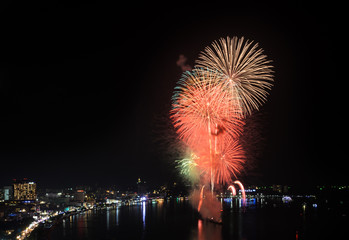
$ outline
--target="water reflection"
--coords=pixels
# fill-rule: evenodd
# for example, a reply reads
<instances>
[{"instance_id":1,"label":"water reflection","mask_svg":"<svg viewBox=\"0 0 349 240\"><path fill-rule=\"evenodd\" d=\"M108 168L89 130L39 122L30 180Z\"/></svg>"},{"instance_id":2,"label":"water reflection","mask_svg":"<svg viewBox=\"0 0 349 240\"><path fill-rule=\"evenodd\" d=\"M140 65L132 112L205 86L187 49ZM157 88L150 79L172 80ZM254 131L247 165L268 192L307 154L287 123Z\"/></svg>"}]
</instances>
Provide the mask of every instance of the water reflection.
<instances>
[{"instance_id":1,"label":"water reflection","mask_svg":"<svg viewBox=\"0 0 349 240\"><path fill-rule=\"evenodd\" d=\"M142 215L143 227L143 231L145 228L145 223L146 209L146 204L144 200L142 203Z\"/></svg>"},{"instance_id":2,"label":"water reflection","mask_svg":"<svg viewBox=\"0 0 349 240\"><path fill-rule=\"evenodd\" d=\"M202 220L199 219L198 222L198 239L202 239Z\"/></svg>"},{"instance_id":3,"label":"water reflection","mask_svg":"<svg viewBox=\"0 0 349 240\"><path fill-rule=\"evenodd\" d=\"M200 240L211 240L209 239L221 240L222 238L222 225L213 223L208 221L204 221L200 219L198 220L197 231L197 239Z\"/></svg>"},{"instance_id":4,"label":"water reflection","mask_svg":"<svg viewBox=\"0 0 349 240\"><path fill-rule=\"evenodd\" d=\"M119 226L119 215L120 209L119 208L121 207L117 206L116 209L116 226Z\"/></svg>"},{"instance_id":5,"label":"water reflection","mask_svg":"<svg viewBox=\"0 0 349 240\"><path fill-rule=\"evenodd\" d=\"M109 207L107 207L106 220L106 225L108 231L110 227L109 222L110 214Z\"/></svg>"},{"instance_id":6,"label":"water reflection","mask_svg":"<svg viewBox=\"0 0 349 240\"><path fill-rule=\"evenodd\" d=\"M62 220L63 232L63 237L67 236L66 235L66 220L64 219Z\"/></svg>"},{"instance_id":7,"label":"water reflection","mask_svg":"<svg viewBox=\"0 0 349 240\"><path fill-rule=\"evenodd\" d=\"M87 228L85 229L84 227L85 224L83 224L87 221L84 220L84 216L79 215L77 221L78 233L78 237L81 239L85 238L84 237L85 232L86 234L85 230L88 230L87 229Z\"/></svg>"},{"instance_id":8,"label":"water reflection","mask_svg":"<svg viewBox=\"0 0 349 240\"><path fill-rule=\"evenodd\" d=\"M296 238L303 239L304 232L311 230L309 222L310 216L316 219L318 215L314 215L320 210L313 202L309 203L303 200L298 204L286 205L280 199L260 198L251 198L247 199L245 208L242 203L242 200L237 197L231 198L219 199L223 210L222 214L223 224L217 224L200 218L197 212L192 207L188 201L177 199L169 201L145 201L133 206L124 206L110 207L99 210L88 211L65 218L60 225L50 230L51 240L86 239L98 239L93 237L97 236L101 239L164 239L168 238L175 239L183 239L202 240L215 239L219 240L226 239L242 240L246 239L250 240L263 239L285 239Z\"/></svg>"},{"instance_id":9,"label":"water reflection","mask_svg":"<svg viewBox=\"0 0 349 240\"><path fill-rule=\"evenodd\" d=\"M146 208L146 203L147 202L143 201L141 206L142 212L142 233L141 238L142 240L145 239L146 235L145 226Z\"/></svg>"}]
</instances>

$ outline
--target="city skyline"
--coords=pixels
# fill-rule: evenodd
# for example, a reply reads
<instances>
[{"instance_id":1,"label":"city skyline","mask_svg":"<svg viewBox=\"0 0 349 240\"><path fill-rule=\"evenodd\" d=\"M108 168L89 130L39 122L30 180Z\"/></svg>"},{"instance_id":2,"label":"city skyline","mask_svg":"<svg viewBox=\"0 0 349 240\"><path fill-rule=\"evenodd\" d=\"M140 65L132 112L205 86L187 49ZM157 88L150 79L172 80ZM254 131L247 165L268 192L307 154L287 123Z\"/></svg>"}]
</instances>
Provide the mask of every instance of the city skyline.
<instances>
[{"instance_id":1,"label":"city skyline","mask_svg":"<svg viewBox=\"0 0 349 240\"><path fill-rule=\"evenodd\" d=\"M339 112L339 94L331 89L331 83L340 77L334 62L336 51L336 32L331 27L332 23L336 24L336 19L329 19L310 5L294 3L284 7L277 5L271 7L255 6L246 11L244 6L237 6L233 15L229 10L190 12L178 7L170 8L166 11L144 10L140 7L125 6L131 17L125 19L114 13L113 7L82 5L65 7L49 6L45 7L29 6L30 11L24 7L17 9L10 5L4 10L6 14L16 16L16 20L4 28L5 42L2 48L0 75L1 117L1 173L0 180L5 186L11 179L27 177L47 186L57 187L61 185L98 183L104 185L110 182L124 186L140 176L155 184L175 180L174 160L166 154L167 149L158 140L166 131L158 131L159 126L167 125L165 116L170 108L172 91L182 72L176 63L182 53L187 59L187 63L192 66L200 51L214 40L229 35L244 36L248 39L257 41L273 62L275 74L275 85L267 103L260 110L261 114L252 119L249 129L258 128L260 138L251 148L253 160L248 163L251 170L243 177L252 183L313 184L334 183L347 183L338 144L340 124L331 112ZM336 164L327 164L331 160ZM319 159L326 158L326 163Z\"/></svg>"}]
</instances>

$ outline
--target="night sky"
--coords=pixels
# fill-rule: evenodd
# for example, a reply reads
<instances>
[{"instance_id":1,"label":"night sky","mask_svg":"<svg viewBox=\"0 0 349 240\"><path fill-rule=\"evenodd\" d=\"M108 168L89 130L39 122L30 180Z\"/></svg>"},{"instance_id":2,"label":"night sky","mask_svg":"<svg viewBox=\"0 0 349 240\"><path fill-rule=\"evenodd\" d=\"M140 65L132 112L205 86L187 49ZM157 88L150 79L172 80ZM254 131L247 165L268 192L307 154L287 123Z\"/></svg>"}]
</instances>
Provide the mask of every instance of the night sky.
<instances>
[{"instance_id":1,"label":"night sky","mask_svg":"<svg viewBox=\"0 0 349 240\"><path fill-rule=\"evenodd\" d=\"M29 177L43 187L74 186L80 184L92 184L124 186L136 183L138 176L152 184L160 184L175 180L176 176L172 159L164 157L166 149L159 141L159 126L167 125L163 121L170 108L172 91L181 74L181 69L175 64L180 54L184 54L192 67L199 53L214 40L228 36L244 36L259 43L273 63L275 74L275 84L267 102L257 115L254 126L260 128L256 133L257 142L251 148L258 152L251 163L254 167L242 177L245 182L252 184L348 184L344 166L345 158L340 151L341 126L340 115L340 78L336 58L339 35L335 27L338 23L333 16L333 9L325 5L293 3L278 5L273 4L207 5L178 5L150 6L145 2L140 5L134 3L127 5L16 5L6 4L1 7L0 92L0 185L10 184L13 178Z\"/></svg>"}]
</instances>

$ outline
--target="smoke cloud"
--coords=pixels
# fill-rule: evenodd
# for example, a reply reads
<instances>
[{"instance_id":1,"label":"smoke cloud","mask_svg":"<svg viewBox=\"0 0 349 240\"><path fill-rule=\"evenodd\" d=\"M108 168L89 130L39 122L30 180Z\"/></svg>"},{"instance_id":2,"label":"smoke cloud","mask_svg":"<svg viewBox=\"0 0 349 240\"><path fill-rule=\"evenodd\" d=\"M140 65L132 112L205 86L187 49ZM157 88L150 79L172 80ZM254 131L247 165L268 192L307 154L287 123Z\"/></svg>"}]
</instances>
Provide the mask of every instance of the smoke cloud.
<instances>
[{"instance_id":1,"label":"smoke cloud","mask_svg":"<svg viewBox=\"0 0 349 240\"><path fill-rule=\"evenodd\" d=\"M183 72L192 70L192 67L188 64L186 64L187 60L187 58L182 54L178 56L180 57L179 58L176 63L177 65L177 66L181 67L181 69Z\"/></svg>"},{"instance_id":2,"label":"smoke cloud","mask_svg":"<svg viewBox=\"0 0 349 240\"><path fill-rule=\"evenodd\" d=\"M221 204L213 194L208 190L204 189L203 196L202 205L199 212L203 219L208 219L212 220L216 222L221 222ZM201 198L201 190L194 189L191 193L189 197L191 205L193 206L193 208L197 209Z\"/></svg>"}]
</instances>

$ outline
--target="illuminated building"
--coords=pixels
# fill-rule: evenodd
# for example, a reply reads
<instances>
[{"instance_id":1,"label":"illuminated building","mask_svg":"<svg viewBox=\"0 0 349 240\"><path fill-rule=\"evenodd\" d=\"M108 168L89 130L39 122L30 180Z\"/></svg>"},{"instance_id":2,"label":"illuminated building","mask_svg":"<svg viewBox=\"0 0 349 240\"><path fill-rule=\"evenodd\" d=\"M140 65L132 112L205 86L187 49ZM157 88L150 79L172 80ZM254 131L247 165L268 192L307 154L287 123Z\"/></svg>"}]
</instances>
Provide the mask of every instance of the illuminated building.
<instances>
[{"instance_id":1,"label":"illuminated building","mask_svg":"<svg viewBox=\"0 0 349 240\"><path fill-rule=\"evenodd\" d=\"M27 179L24 179L20 181L18 181L15 179L14 178L13 189L13 196L14 200L21 201L35 201L37 196L36 191L36 183L27 181Z\"/></svg>"},{"instance_id":2,"label":"illuminated building","mask_svg":"<svg viewBox=\"0 0 349 240\"><path fill-rule=\"evenodd\" d=\"M138 178L137 185L137 191L138 195L142 195L146 194L147 190L146 186L146 182L144 181L142 182L140 178Z\"/></svg>"},{"instance_id":3,"label":"illuminated building","mask_svg":"<svg viewBox=\"0 0 349 240\"><path fill-rule=\"evenodd\" d=\"M3 191L3 199L6 201L12 200L13 198L13 186L4 186Z\"/></svg>"},{"instance_id":4,"label":"illuminated building","mask_svg":"<svg viewBox=\"0 0 349 240\"><path fill-rule=\"evenodd\" d=\"M272 187L274 192L282 193L282 186L280 185L273 185Z\"/></svg>"},{"instance_id":5,"label":"illuminated building","mask_svg":"<svg viewBox=\"0 0 349 240\"><path fill-rule=\"evenodd\" d=\"M76 202L83 203L85 199L85 191L83 190L77 190L74 194L74 201Z\"/></svg>"}]
</instances>

